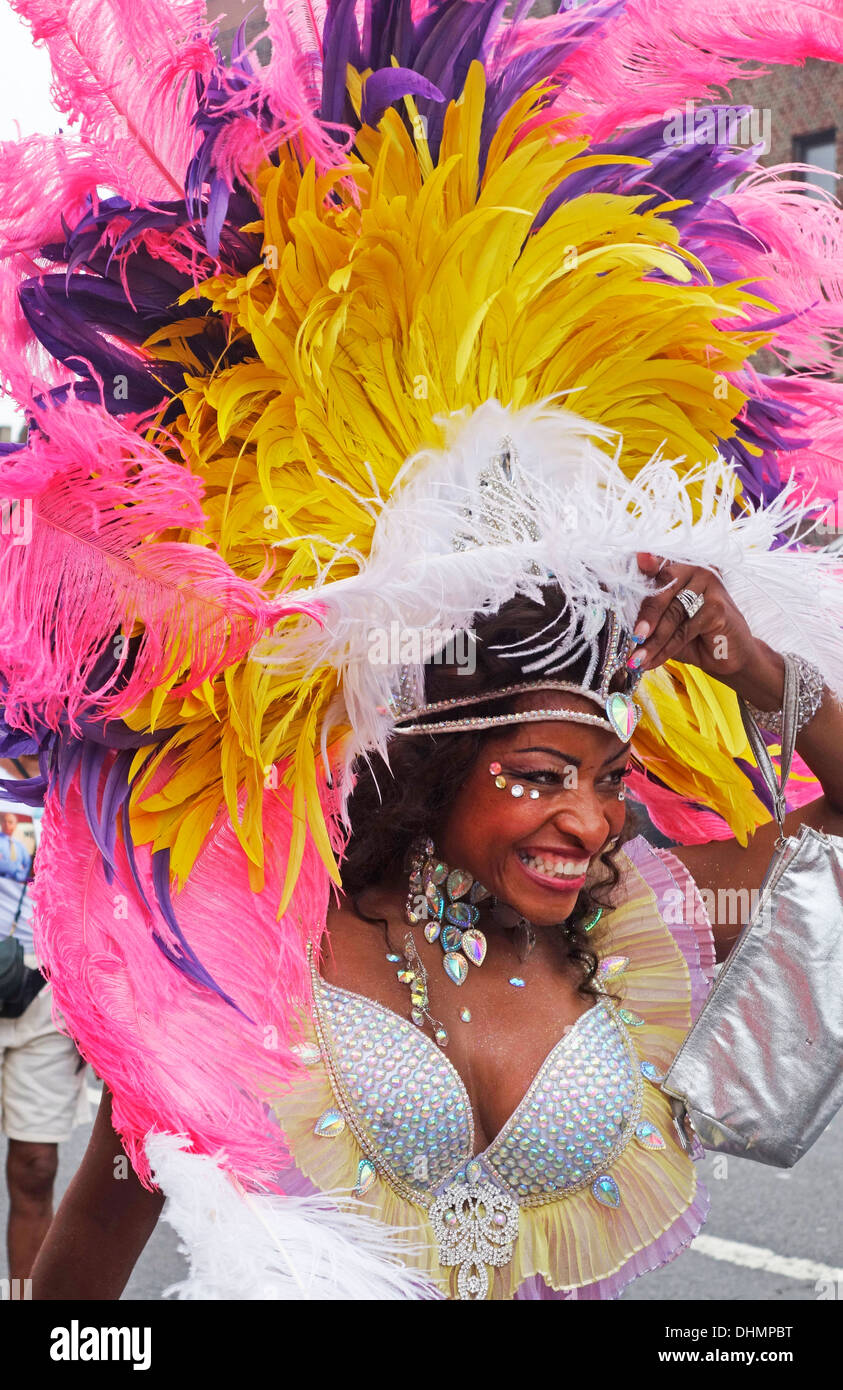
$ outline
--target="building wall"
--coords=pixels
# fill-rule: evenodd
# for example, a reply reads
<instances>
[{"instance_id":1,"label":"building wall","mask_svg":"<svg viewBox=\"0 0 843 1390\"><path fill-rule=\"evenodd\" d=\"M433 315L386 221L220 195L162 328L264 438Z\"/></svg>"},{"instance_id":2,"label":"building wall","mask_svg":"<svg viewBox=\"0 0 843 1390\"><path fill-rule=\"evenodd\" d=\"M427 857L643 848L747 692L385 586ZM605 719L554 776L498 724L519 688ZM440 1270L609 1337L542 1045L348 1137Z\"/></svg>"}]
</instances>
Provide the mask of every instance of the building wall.
<instances>
[{"instance_id":1,"label":"building wall","mask_svg":"<svg viewBox=\"0 0 843 1390\"><path fill-rule=\"evenodd\" d=\"M731 99L770 111L771 150L759 162L770 165L789 162L798 157L797 138L832 129L836 129L836 170L843 174L843 66L819 60L808 60L804 67L777 67L767 76L735 82L730 87Z\"/></svg>"}]
</instances>

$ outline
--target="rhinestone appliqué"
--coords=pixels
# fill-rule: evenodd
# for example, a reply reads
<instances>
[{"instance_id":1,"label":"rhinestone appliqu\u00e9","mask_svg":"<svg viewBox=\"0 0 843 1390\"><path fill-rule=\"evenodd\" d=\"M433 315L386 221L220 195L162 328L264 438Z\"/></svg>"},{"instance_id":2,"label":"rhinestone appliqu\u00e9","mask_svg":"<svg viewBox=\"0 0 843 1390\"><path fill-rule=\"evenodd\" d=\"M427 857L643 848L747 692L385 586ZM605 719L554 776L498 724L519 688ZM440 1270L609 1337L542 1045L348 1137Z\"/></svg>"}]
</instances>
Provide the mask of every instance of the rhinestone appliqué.
<instances>
[{"instance_id":1,"label":"rhinestone appliqu\u00e9","mask_svg":"<svg viewBox=\"0 0 843 1390\"><path fill-rule=\"evenodd\" d=\"M417 1027L378 1005L334 986L320 989L321 1011L330 1031L332 1060L347 1096L362 1124L380 1166L415 1189L431 1192L466 1159L473 1142L473 1128L457 1075L443 1060L439 1047L421 1039Z\"/></svg>"},{"instance_id":2,"label":"rhinestone appliqu\u00e9","mask_svg":"<svg viewBox=\"0 0 843 1390\"><path fill-rule=\"evenodd\" d=\"M469 1181L465 1173L459 1175L436 1199L428 1212L439 1249L439 1262L444 1267L459 1266L457 1288L460 1300L479 1301L487 1297L489 1285L488 1266L496 1267L508 1264L512 1258L514 1243L518 1235L519 1211L517 1203L493 1183L485 1179L481 1167L479 1181Z\"/></svg>"},{"instance_id":3,"label":"rhinestone appliqu\u00e9","mask_svg":"<svg viewBox=\"0 0 843 1390\"><path fill-rule=\"evenodd\" d=\"M631 1045L609 1005L598 1004L582 1015L562 1043L547 1060L512 1119L486 1152L486 1163L525 1204L540 1203L593 1183L600 1173L616 1161L631 1136L630 1131L639 1120L641 1083L637 1059L631 1056Z\"/></svg>"}]
</instances>

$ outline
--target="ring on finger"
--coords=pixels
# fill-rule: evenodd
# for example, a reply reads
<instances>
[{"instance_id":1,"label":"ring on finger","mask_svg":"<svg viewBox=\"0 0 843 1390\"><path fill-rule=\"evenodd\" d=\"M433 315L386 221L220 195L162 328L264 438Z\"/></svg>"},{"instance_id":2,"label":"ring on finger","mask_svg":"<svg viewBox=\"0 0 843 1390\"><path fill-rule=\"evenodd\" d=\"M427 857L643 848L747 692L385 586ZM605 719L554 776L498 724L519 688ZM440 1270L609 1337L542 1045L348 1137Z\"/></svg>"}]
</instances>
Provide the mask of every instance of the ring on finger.
<instances>
[{"instance_id":1,"label":"ring on finger","mask_svg":"<svg viewBox=\"0 0 843 1390\"><path fill-rule=\"evenodd\" d=\"M686 588L678 592L675 596L684 609L689 620L694 618L704 605L705 600L703 595L697 593L690 589Z\"/></svg>"}]
</instances>

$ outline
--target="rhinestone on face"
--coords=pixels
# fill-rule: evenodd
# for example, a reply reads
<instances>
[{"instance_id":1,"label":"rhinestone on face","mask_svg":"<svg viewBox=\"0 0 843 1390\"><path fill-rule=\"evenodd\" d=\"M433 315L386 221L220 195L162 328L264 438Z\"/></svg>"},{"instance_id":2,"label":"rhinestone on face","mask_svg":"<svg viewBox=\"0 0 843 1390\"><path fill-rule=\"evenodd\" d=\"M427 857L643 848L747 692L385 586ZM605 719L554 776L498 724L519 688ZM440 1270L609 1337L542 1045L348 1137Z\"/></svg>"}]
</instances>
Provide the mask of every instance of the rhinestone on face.
<instances>
[{"instance_id":1,"label":"rhinestone on face","mask_svg":"<svg viewBox=\"0 0 843 1390\"><path fill-rule=\"evenodd\" d=\"M539 789L534 788L530 790L529 795L530 799L538 799L540 795Z\"/></svg>"},{"instance_id":2,"label":"rhinestone on face","mask_svg":"<svg viewBox=\"0 0 843 1390\"><path fill-rule=\"evenodd\" d=\"M489 764L489 772L494 776L500 774L501 770L501 764L496 761Z\"/></svg>"},{"instance_id":3,"label":"rhinestone on face","mask_svg":"<svg viewBox=\"0 0 843 1390\"><path fill-rule=\"evenodd\" d=\"M504 789L506 786L506 779L501 775L495 776L495 786L500 789Z\"/></svg>"},{"instance_id":4,"label":"rhinestone on face","mask_svg":"<svg viewBox=\"0 0 843 1390\"><path fill-rule=\"evenodd\" d=\"M508 981L511 986L518 988L524 988L526 982L520 977L510 977L509 981Z\"/></svg>"},{"instance_id":5,"label":"rhinestone on face","mask_svg":"<svg viewBox=\"0 0 843 1390\"><path fill-rule=\"evenodd\" d=\"M516 782L510 789L511 795L516 798L521 798L524 794L524 786Z\"/></svg>"},{"instance_id":6,"label":"rhinestone on face","mask_svg":"<svg viewBox=\"0 0 843 1390\"><path fill-rule=\"evenodd\" d=\"M463 1022L470 1022L472 1017L471 1012L468 1008L463 1008L460 1012L460 1017Z\"/></svg>"}]
</instances>

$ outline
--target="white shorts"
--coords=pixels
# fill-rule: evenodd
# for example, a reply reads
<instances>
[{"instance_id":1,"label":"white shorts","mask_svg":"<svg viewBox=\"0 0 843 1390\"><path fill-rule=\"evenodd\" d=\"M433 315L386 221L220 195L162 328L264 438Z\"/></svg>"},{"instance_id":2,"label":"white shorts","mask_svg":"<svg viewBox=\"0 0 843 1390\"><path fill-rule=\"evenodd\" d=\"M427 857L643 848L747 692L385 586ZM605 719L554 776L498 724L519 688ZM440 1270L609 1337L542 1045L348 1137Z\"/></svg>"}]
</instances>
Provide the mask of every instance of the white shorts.
<instances>
[{"instance_id":1,"label":"white shorts","mask_svg":"<svg viewBox=\"0 0 843 1390\"><path fill-rule=\"evenodd\" d=\"M52 989L46 984L19 1018L0 1018L0 1129L10 1139L36 1143L59 1143L68 1139L75 1124L86 1122L90 1118L86 1087L87 1071L71 1039L57 1030L52 1018ZM27 964L34 964L34 959L27 956Z\"/></svg>"}]
</instances>

